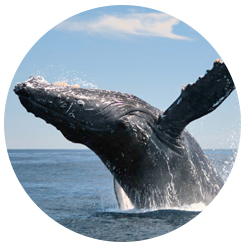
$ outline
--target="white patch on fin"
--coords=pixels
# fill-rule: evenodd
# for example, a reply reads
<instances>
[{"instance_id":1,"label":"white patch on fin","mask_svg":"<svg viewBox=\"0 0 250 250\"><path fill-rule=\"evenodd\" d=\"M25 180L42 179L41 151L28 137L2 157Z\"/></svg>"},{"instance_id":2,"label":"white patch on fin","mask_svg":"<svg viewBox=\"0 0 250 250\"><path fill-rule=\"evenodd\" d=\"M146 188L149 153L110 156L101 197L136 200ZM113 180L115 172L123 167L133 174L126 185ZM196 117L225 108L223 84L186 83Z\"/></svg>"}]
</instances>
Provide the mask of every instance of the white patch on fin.
<instances>
[{"instance_id":1,"label":"white patch on fin","mask_svg":"<svg viewBox=\"0 0 250 250\"><path fill-rule=\"evenodd\" d=\"M126 194L123 189L115 179L114 180L114 187L117 200L119 204L120 209L122 210L126 210L133 209L134 207L128 196Z\"/></svg>"}]
</instances>

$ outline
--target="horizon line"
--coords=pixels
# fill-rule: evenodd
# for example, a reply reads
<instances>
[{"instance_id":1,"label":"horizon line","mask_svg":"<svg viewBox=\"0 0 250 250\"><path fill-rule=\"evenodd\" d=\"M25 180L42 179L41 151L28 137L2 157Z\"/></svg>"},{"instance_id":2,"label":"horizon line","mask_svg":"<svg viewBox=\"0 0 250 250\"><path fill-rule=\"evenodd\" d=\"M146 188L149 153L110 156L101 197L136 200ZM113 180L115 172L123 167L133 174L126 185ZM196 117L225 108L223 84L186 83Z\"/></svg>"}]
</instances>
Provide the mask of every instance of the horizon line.
<instances>
[{"instance_id":1,"label":"horizon line","mask_svg":"<svg viewBox=\"0 0 250 250\"><path fill-rule=\"evenodd\" d=\"M92 150L86 147L87 148L81 148L77 149L71 148L5 148L8 150L88 150L92 151ZM238 148L202 148L202 150L238 150Z\"/></svg>"}]
</instances>

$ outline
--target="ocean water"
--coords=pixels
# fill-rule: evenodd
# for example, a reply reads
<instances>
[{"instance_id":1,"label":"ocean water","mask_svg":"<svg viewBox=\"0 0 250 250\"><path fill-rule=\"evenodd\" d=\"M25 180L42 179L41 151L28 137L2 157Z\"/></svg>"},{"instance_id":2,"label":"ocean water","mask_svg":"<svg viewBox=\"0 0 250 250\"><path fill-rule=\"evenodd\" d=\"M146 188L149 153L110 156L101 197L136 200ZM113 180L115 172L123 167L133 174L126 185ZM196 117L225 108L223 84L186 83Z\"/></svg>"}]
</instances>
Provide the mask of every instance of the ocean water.
<instances>
[{"instance_id":1,"label":"ocean water","mask_svg":"<svg viewBox=\"0 0 250 250\"><path fill-rule=\"evenodd\" d=\"M119 210L116 200L113 187L113 178L107 169L95 154L89 150L8 150L9 157L14 170L18 178L24 189L33 201L50 217L63 226L85 236L101 240L122 242L143 240L159 236L175 230L188 222L198 215L201 211L167 210L162 209L154 211L133 209L126 211ZM205 150L206 154L220 173L225 181L226 180L233 166L237 151L235 150Z\"/></svg>"}]
</instances>

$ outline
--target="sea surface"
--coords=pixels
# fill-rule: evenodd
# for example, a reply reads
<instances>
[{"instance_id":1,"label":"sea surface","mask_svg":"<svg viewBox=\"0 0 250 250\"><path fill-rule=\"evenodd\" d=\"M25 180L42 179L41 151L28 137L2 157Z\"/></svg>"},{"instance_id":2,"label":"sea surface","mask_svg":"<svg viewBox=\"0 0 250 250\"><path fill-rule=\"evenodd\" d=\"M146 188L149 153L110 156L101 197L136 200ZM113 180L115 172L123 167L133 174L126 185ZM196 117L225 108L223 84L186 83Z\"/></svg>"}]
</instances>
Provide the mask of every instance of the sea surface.
<instances>
[{"instance_id":1,"label":"sea surface","mask_svg":"<svg viewBox=\"0 0 250 250\"><path fill-rule=\"evenodd\" d=\"M49 216L57 222L65 227L85 236L101 240L122 242L143 240L163 235L180 227L198 215L200 211L171 210L163 209L154 211L133 209L126 211L119 210L116 200L113 187L113 178L107 169L95 154L89 150L8 150L9 157L14 170L20 182L24 189L33 201ZM235 150L205 150L206 154L220 173L225 181L226 180L233 166L237 151Z\"/></svg>"}]
</instances>

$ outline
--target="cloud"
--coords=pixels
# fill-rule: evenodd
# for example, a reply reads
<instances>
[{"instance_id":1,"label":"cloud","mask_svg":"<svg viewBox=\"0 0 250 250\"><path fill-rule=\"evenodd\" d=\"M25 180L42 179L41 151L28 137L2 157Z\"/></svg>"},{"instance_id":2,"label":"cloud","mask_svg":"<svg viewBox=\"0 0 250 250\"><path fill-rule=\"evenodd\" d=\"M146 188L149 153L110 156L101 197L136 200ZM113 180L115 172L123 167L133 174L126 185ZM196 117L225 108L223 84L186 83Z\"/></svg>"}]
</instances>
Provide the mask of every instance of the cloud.
<instances>
[{"instance_id":1,"label":"cloud","mask_svg":"<svg viewBox=\"0 0 250 250\"><path fill-rule=\"evenodd\" d=\"M173 27L181 22L179 20L169 15L162 13L130 13L123 15L104 15L95 20L87 21L65 21L61 23L55 27L57 30L77 32L97 33L101 34L122 35L126 34L140 36L157 37L161 37L173 39L184 40L188 40L188 38L183 36L177 35L173 33Z\"/></svg>"}]
</instances>

